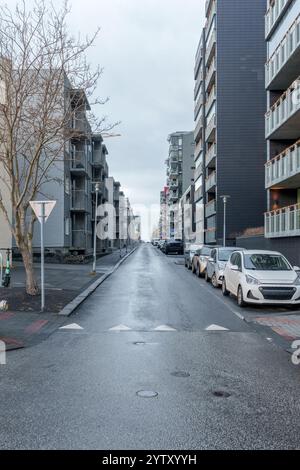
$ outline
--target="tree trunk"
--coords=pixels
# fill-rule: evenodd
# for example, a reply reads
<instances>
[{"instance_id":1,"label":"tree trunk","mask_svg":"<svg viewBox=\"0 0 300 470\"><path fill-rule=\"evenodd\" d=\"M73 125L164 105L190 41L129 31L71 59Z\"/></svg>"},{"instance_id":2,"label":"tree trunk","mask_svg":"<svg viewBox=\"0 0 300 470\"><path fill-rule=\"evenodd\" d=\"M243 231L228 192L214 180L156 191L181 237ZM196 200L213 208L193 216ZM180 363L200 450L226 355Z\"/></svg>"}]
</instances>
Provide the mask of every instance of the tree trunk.
<instances>
[{"instance_id":1,"label":"tree trunk","mask_svg":"<svg viewBox=\"0 0 300 470\"><path fill-rule=\"evenodd\" d=\"M36 296L39 292L38 284L37 283L34 272L32 251L26 246L25 246L20 249L25 269L26 277L26 293L32 296Z\"/></svg>"}]
</instances>

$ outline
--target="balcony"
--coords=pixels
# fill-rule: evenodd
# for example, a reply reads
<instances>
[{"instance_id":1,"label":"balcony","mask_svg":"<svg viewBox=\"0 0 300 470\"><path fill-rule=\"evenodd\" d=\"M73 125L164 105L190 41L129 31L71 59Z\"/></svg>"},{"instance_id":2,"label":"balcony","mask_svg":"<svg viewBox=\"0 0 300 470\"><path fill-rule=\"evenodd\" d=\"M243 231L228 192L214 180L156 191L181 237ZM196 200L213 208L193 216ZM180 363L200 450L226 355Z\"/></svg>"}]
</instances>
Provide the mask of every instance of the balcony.
<instances>
[{"instance_id":1,"label":"balcony","mask_svg":"<svg viewBox=\"0 0 300 470\"><path fill-rule=\"evenodd\" d=\"M266 189L274 188L278 187L291 188L300 188L300 139L297 143L290 147L280 154L271 160L266 164Z\"/></svg>"},{"instance_id":2,"label":"balcony","mask_svg":"<svg viewBox=\"0 0 300 470\"><path fill-rule=\"evenodd\" d=\"M194 174L194 178L195 182L200 178L203 173L203 165L201 164L195 169Z\"/></svg>"},{"instance_id":3,"label":"balcony","mask_svg":"<svg viewBox=\"0 0 300 470\"><path fill-rule=\"evenodd\" d=\"M205 216L208 217L209 217L216 214L216 200L213 200L206 204L205 211Z\"/></svg>"},{"instance_id":4,"label":"balcony","mask_svg":"<svg viewBox=\"0 0 300 470\"><path fill-rule=\"evenodd\" d=\"M177 156L177 154L179 150L179 146L177 145L170 145L169 149L169 153L171 157L174 152Z\"/></svg>"},{"instance_id":5,"label":"balcony","mask_svg":"<svg viewBox=\"0 0 300 470\"><path fill-rule=\"evenodd\" d=\"M206 167L210 168L214 168L216 162L215 162L217 151L216 144L213 144L209 149L206 154Z\"/></svg>"},{"instance_id":6,"label":"balcony","mask_svg":"<svg viewBox=\"0 0 300 470\"><path fill-rule=\"evenodd\" d=\"M83 250L87 249L88 241L88 233L84 230L73 230L72 233L72 248L74 249Z\"/></svg>"},{"instance_id":7,"label":"balcony","mask_svg":"<svg viewBox=\"0 0 300 470\"><path fill-rule=\"evenodd\" d=\"M73 190L71 196L71 208L70 206L71 211L76 212L88 212L88 198L87 194L85 190Z\"/></svg>"},{"instance_id":8,"label":"balcony","mask_svg":"<svg viewBox=\"0 0 300 470\"><path fill-rule=\"evenodd\" d=\"M195 139L195 141L197 141L202 138L203 124L203 116L201 115L198 120L196 125L194 137Z\"/></svg>"},{"instance_id":9,"label":"balcony","mask_svg":"<svg viewBox=\"0 0 300 470\"><path fill-rule=\"evenodd\" d=\"M86 112L77 112L72 116L70 129L72 134L73 139L74 138L78 138L85 137L91 133L91 129L85 113Z\"/></svg>"},{"instance_id":10,"label":"balcony","mask_svg":"<svg viewBox=\"0 0 300 470\"><path fill-rule=\"evenodd\" d=\"M179 174L179 170L178 166L175 168L171 168L169 172L169 176L171 177L175 177L173 176L177 177Z\"/></svg>"},{"instance_id":11,"label":"balcony","mask_svg":"<svg viewBox=\"0 0 300 470\"><path fill-rule=\"evenodd\" d=\"M206 54L206 65L208 66L210 64L215 53L216 39L216 30L214 30L212 34L211 38L207 47Z\"/></svg>"},{"instance_id":12,"label":"balcony","mask_svg":"<svg viewBox=\"0 0 300 470\"><path fill-rule=\"evenodd\" d=\"M203 96L201 92L199 96L199 97L195 105L194 117L195 121L196 121L200 111L203 104Z\"/></svg>"},{"instance_id":13,"label":"balcony","mask_svg":"<svg viewBox=\"0 0 300 470\"><path fill-rule=\"evenodd\" d=\"M211 191L215 188L216 184L216 173L214 170L208 177L206 180L206 192L210 192Z\"/></svg>"},{"instance_id":14,"label":"balcony","mask_svg":"<svg viewBox=\"0 0 300 470\"><path fill-rule=\"evenodd\" d=\"M266 64L266 88L272 90L281 90L286 89L291 82L299 75L300 46L300 15L299 15L275 51Z\"/></svg>"},{"instance_id":15,"label":"balcony","mask_svg":"<svg viewBox=\"0 0 300 470\"><path fill-rule=\"evenodd\" d=\"M207 142L215 142L216 121L216 116L214 115L210 120L207 125L205 134L205 138Z\"/></svg>"},{"instance_id":16,"label":"balcony","mask_svg":"<svg viewBox=\"0 0 300 470\"><path fill-rule=\"evenodd\" d=\"M297 140L300 136L299 121L300 115L299 111L300 107L300 99L299 95L300 91L300 79L297 79L290 87L276 102L271 108L266 115L266 138L274 140Z\"/></svg>"},{"instance_id":17,"label":"balcony","mask_svg":"<svg viewBox=\"0 0 300 470\"><path fill-rule=\"evenodd\" d=\"M213 3L215 3L215 0L206 0L205 7L205 11L207 18L210 14L210 12L212 5L213 7Z\"/></svg>"},{"instance_id":18,"label":"balcony","mask_svg":"<svg viewBox=\"0 0 300 470\"><path fill-rule=\"evenodd\" d=\"M211 88L214 84L215 83L216 69L216 59L214 58L211 63L206 75L206 91L209 92Z\"/></svg>"},{"instance_id":19,"label":"balcony","mask_svg":"<svg viewBox=\"0 0 300 470\"><path fill-rule=\"evenodd\" d=\"M203 144L201 139L197 144L195 148L195 151L194 156L195 154L195 160L197 160L200 154L203 150Z\"/></svg>"},{"instance_id":20,"label":"balcony","mask_svg":"<svg viewBox=\"0 0 300 470\"><path fill-rule=\"evenodd\" d=\"M207 13L208 13L207 18L206 26L205 26L207 33L209 33L210 27L216 13L216 3L214 0L213 2Z\"/></svg>"},{"instance_id":21,"label":"balcony","mask_svg":"<svg viewBox=\"0 0 300 470\"><path fill-rule=\"evenodd\" d=\"M89 177L88 162L88 153L85 151L80 151L76 150L71 152L71 156L70 171L74 174L78 176L84 176L88 175Z\"/></svg>"},{"instance_id":22,"label":"balcony","mask_svg":"<svg viewBox=\"0 0 300 470\"><path fill-rule=\"evenodd\" d=\"M104 167L106 162L106 156L101 149L98 150L94 150L93 152L93 156L92 163L93 166Z\"/></svg>"},{"instance_id":23,"label":"balcony","mask_svg":"<svg viewBox=\"0 0 300 470\"><path fill-rule=\"evenodd\" d=\"M206 114L207 116L209 112L211 108L216 99L216 89L214 85L210 92L209 97L208 95L205 108L206 112Z\"/></svg>"},{"instance_id":24,"label":"balcony","mask_svg":"<svg viewBox=\"0 0 300 470\"><path fill-rule=\"evenodd\" d=\"M265 214L265 238L276 238L287 237L300 236L300 204L290 206L274 211L269 212Z\"/></svg>"},{"instance_id":25,"label":"balcony","mask_svg":"<svg viewBox=\"0 0 300 470\"><path fill-rule=\"evenodd\" d=\"M203 52L202 35L201 37L195 59L194 77L196 81L197 78L200 66L203 59Z\"/></svg>"},{"instance_id":26,"label":"balcony","mask_svg":"<svg viewBox=\"0 0 300 470\"><path fill-rule=\"evenodd\" d=\"M200 88L203 81L203 70L201 69L198 74L198 75L195 79L196 81L194 91L194 99L196 99Z\"/></svg>"},{"instance_id":27,"label":"balcony","mask_svg":"<svg viewBox=\"0 0 300 470\"><path fill-rule=\"evenodd\" d=\"M268 38L275 28L275 27L285 12L287 7L291 2L293 0L271 0L270 5L266 14L265 19L265 29L266 39L269 39Z\"/></svg>"},{"instance_id":28,"label":"balcony","mask_svg":"<svg viewBox=\"0 0 300 470\"><path fill-rule=\"evenodd\" d=\"M172 192L171 192L169 196L169 200L174 203L174 202L178 201L179 197L179 191L174 191Z\"/></svg>"}]
</instances>

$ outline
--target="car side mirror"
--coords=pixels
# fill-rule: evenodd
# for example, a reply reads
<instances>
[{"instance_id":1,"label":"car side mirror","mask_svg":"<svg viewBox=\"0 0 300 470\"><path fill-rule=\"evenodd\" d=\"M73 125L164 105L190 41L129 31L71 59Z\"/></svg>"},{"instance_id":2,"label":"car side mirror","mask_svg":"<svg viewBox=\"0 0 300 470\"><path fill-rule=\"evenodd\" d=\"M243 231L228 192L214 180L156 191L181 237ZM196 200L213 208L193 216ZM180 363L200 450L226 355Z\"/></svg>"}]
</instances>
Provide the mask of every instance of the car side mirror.
<instances>
[{"instance_id":1,"label":"car side mirror","mask_svg":"<svg viewBox=\"0 0 300 470\"><path fill-rule=\"evenodd\" d=\"M209 258L209 261L213 263L214 262L214 258Z\"/></svg>"},{"instance_id":2,"label":"car side mirror","mask_svg":"<svg viewBox=\"0 0 300 470\"><path fill-rule=\"evenodd\" d=\"M231 268L231 270L237 272L235 271L240 271L239 267L236 265L232 265Z\"/></svg>"},{"instance_id":3,"label":"car side mirror","mask_svg":"<svg viewBox=\"0 0 300 470\"><path fill-rule=\"evenodd\" d=\"M296 272L300 272L300 267L296 266L293 267L293 268Z\"/></svg>"}]
</instances>

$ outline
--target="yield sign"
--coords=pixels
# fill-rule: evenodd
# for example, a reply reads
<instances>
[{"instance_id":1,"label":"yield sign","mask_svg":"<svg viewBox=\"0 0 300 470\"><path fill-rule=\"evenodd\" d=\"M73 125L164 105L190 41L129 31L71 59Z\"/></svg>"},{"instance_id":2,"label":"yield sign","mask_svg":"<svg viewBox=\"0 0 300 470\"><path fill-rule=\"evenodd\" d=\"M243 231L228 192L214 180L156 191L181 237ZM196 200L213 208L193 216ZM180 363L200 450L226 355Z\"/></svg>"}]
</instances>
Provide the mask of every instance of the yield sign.
<instances>
[{"instance_id":1,"label":"yield sign","mask_svg":"<svg viewBox=\"0 0 300 470\"><path fill-rule=\"evenodd\" d=\"M56 204L56 201L31 201L30 204L34 212L40 223L42 223L43 217L44 215L44 222L47 222L48 219Z\"/></svg>"}]
</instances>

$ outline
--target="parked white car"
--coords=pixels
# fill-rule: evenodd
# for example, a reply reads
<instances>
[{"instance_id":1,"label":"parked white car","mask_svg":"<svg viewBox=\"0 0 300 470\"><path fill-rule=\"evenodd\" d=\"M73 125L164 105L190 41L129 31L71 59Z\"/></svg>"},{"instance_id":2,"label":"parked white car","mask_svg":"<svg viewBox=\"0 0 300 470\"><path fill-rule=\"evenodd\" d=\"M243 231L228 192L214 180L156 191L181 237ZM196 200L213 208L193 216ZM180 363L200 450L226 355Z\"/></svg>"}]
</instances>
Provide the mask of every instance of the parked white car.
<instances>
[{"instance_id":1,"label":"parked white car","mask_svg":"<svg viewBox=\"0 0 300 470\"><path fill-rule=\"evenodd\" d=\"M300 305L300 268L291 266L287 259L279 252L252 250L246 250L242 251L235 251L231 256L225 268L222 286L223 295L226 296L231 293L237 297L238 305L243 308L247 303L256 304L279 304Z\"/></svg>"}]
</instances>

